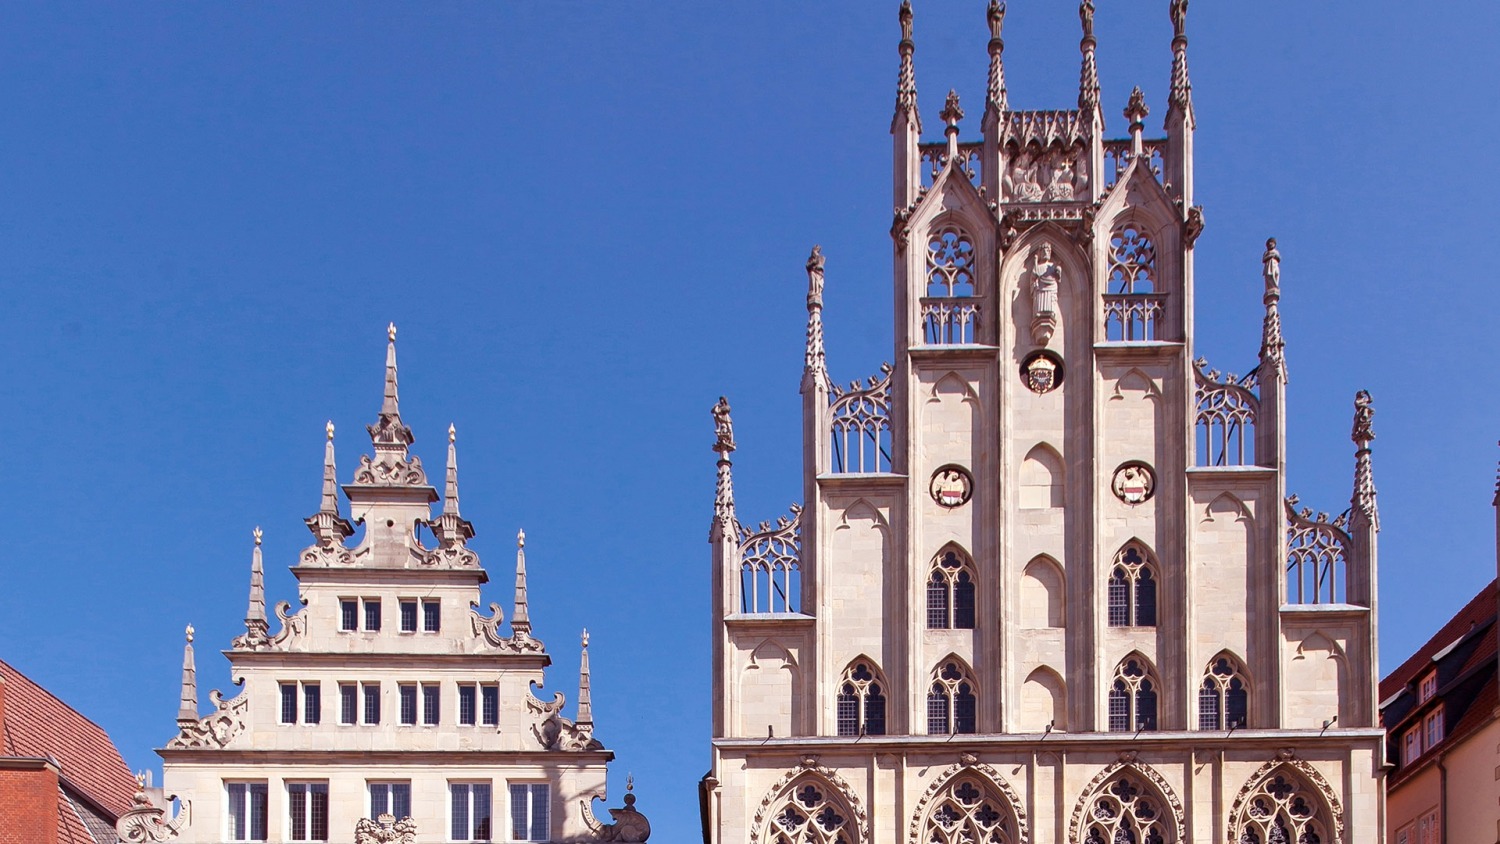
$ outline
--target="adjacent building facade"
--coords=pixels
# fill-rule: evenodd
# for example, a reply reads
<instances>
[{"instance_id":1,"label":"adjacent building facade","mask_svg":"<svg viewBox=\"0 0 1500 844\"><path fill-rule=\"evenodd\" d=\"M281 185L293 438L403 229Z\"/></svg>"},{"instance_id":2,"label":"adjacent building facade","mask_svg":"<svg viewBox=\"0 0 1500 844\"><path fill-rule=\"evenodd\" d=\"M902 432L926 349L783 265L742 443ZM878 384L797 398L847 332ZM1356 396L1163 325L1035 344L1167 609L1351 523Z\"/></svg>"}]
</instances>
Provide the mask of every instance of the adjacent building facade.
<instances>
[{"instance_id":1,"label":"adjacent building facade","mask_svg":"<svg viewBox=\"0 0 1500 844\"><path fill-rule=\"evenodd\" d=\"M1337 517L1303 508L1285 489L1286 358L1280 319L1280 252L1268 241L1260 271L1265 312L1258 358L1246 375L1225 374L1195 355L1193 247L1205 221L1193 189L1194 112L1187 56L1186 0L1168 3L1174 33L1164 138L1145 135L1148 107L1138 88L1127 103L1125 134L1107 137L1096 68L1092 2L1084 1L1079 107L1046 112L1009 109L1003 62L1004 3L990 3L988 88L977 140L960 140L964 110L952 92L940 114L945 140L924 143L916 93L912 9L903 2L894 141L894 362L843 388L830 379L823 339L824 256L816 248L808 262L807 341L803 377L804 503L772 522L742 523L735 509L731 459L736 437L727 400L715 406L717 486L711 530L714 713L711 771L701 784L705 841L727 844L951 844L959 842L1330 844L1381 840L1384 760L1376 700L1376 495L1371 471L1372 403L1364 392L1354 400L1352 505Z\"/></svg>"},{"instance_id":2,"label":"adjacent building facade","mask_svg":"<svg viewBox=\"0 0 1500 844\"><path fill-rule=\"evenodd\" d=\"M1497 613L1500 609L1500 594L1493 580L1419 649L1381 682L1381 718L1388 735L1387 750L1392 769L1387 784L1388 839L1389 844L1482 844L1500 841L1500 678L1500 650L1497 646ZM1497 567L1500 571L1500 488L1497 484Z\"/></svg>"},{"instance_id":3,"label":"adjacent building facade","mask_svg":"<svg viewBox=\"0 0 1500 844\"><path fill-rule=\"evenodd\" d=\"M267 615L259 528L255 533L245 631L225 652L238 693L228 698L210 691L211 711L200 714L191 626L187 632L177 736L158 752L164 760L164 791L184 804L176 818L144 826L152 838L187 842L644 841L650 830L630 794L610 825L596 820L590 806L605 795L606 764L614 757L593 734L586 631L576 707L567 718L563 693L541 693L550 656L532 632L527 599L524 534L517 535L514 598L509 620L495 602L479 610L487 574L470 542L475 529L460 513L454 428L449 427L446 475L440 511L431 512L439 497L419 458L409 452L415 438L400 416L394 326L390 327L384 397L377 421L368 427L374 453L362 456L350 484L338 485L332 422L327 429L320 509L305 521L314 539L290 569L299 582L298 609L283 601L274 607L275 631ZM343 515L341 489L351 511Z\"/></svg>"}]
</instances>

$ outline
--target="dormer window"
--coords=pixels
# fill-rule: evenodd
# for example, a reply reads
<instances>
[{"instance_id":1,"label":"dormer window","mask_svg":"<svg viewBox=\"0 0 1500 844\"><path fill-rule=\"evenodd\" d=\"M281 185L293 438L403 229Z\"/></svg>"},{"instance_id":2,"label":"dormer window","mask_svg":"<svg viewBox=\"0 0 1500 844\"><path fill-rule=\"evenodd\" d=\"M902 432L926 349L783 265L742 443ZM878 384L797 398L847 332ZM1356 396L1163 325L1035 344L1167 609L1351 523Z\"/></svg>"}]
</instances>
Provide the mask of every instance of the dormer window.
<instances>
[{"instance_id":1,"label":"dormer window","mask_svg":"<svg viewBox=\"0 0 1500 844\"><path fill-rule=\"evenodd\" d=\"M1434 670L1425 675L1420 681L1419 686L1418 703L1424 703L1429 700L1436 694L1438 685L1437 678L1437 672Z\"/></svg>"}]
</instances>

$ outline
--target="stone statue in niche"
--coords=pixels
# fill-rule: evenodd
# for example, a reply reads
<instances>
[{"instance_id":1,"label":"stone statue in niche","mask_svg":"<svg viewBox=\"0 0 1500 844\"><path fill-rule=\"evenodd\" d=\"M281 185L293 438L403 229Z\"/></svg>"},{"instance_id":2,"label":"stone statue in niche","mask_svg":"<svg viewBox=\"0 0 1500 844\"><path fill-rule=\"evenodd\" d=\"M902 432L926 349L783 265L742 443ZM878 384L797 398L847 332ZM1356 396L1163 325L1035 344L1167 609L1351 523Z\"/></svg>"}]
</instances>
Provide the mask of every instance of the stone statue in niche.
<instances>
[{"instance_id":1,"label":"stone statue in niche","mask_svg":"<svg viewBox=\"0 0 1500 844\"><path fill-rule=\"evenodd\" d=\"M1044 192L1039 182L1038 172L1039 168L1035 156L1028 151L1018 153L1012 161L1010 172L1006 177L1006 188L1011 201L1024 202L1036 202L1044 199Z\"/></svg>"},{"instance_id":2,"label":"stone statue in niche","mask_svg":"<svg viewBox=\"0 0 1500 844\"><path fill-rule=\"evenodd\" d=\"M1053 259L1053 249L1051 243L1043 242L1033 249L1031 256L1030 279L1033 310L1031 329L1034 341L1044 347L1049 341L1057 326L1058 294L1061 278L1061 269Z\"/></svg>"}]
</instances>

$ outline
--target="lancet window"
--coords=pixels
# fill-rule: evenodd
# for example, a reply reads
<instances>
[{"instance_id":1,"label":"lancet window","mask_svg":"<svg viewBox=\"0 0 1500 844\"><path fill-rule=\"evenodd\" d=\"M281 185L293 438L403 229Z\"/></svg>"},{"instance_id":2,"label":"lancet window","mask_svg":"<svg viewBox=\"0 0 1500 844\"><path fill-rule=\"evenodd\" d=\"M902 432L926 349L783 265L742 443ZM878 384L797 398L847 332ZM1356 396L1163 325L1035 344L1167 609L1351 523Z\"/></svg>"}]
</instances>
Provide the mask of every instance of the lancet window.
<instances>
[{"instance_id":1,"label":"lancet window","mask_svg":"<svg viewBox=\"0 0 1500 844\"><path fill-rule=\"evenodd\" d=\"M944 661L934 673L928 696L928 735L974 734L977 730L977 700L975 695L976 685L967 667L955 657Z\"/></svg>"},{"instance_id":2,"label":"lancet window","mask_svg":"<svg viewBox=\"0 0 1500 844\"><path fill-rule=\"evenodd\" d=\"M755 531L742 528L741 552L741 613L760 613L797 612L800 598L800 512L794 508L792 517L779 517L775 525L763 521Z\"/></svg>"},{"instance_id":3,"label":"lancet window","mask_svg":"<svg viewBox=\"0 0 1500 844\"><path fill-rule=\"evenodd\" d=\"M857 844L858 834L852 813L833 788L815 777L804 777L792 785L771 817L769 844Z\"/></svg>"},{"instance_id":4,"label":"lancet window","mask_svg":"<svg viewBox=\"0 0 1500 844\"><path fill-rule=\"evenodd\" d=\"M973 841L988 844L1014 844L1017 840L1015 823L1008 803L984 778L972 773L962 773L948 782L935 797L920 840L924 844L968 844Z\"/></svg>"},{"instance_id":5,"label":"lancet window","mask_svg":"<svg viewBox=\"0 0 1500 844\"><path fill-rule=\"evenodd\" d=\"M844 671L837 698L837 731L839 736L886 735L886 685L877 668L869 661L861 659L854 662Z\"/></svg>"},{"instance_id":6,"label":"lancet window","mask_svg":"<svg viewBox=\"0 0 1500 844\"><path fill-rule=\"evenodd\" d=\"M1125 223L1115 229L1109 241L1109 273L1104 301L1105 337L1111 341L1146 341L1162 339L1162 326L1165 316L1165 294L1157 292L1159 285L1156 246L1140 226L1134 223Z\"/></svg>"},{"instance_id":7,"label":"lancet window","mask_svg":"<svg viewBox=\"0 0 1500 844\"><path fill-rule=\"evenodd\" d=\"M1287 541L1286 602L1294 604L1342 603L1345 598L1345 575L1350 539L1346 532L1348 525L1348 511L1331 521L1327 513L1318 513L1315 517L1310 509L1295 510L1297 498L1293 495L1285 502L1288 522Z\"/></svg>"},{"instance_id":8,"label":"lancet window","mask_svg":"<svg viewBox=\"0 0 1500 844\"><path fill-rule=\"evenodd\" d=\"M1155 565L1147 550L1137 542L1130 542L1118 553L1111 569L1107 590L1108 604L1108 625L1114 627L1155 627L1157 620L1157 574Z\"/></svg>"},{"instance_id":9,"label":"lancet window","mask_svg":"<svg viewBox=\"0 0 1500 844\"><path fill-rule=\"evenodd\" d=\"M1236 844L1324 844L1328 839L1328 819L1319 798L1286 769L1282 768L1262 780L1246 802L1240 822Z\"/></svg>"},{"instance_id":10,"label":"lancet window","mask_svg":"<svg viewBox=\"0 0 1500 844\"><path fill-rule=\"evenodd\" d=\"M1207 361L1199 357L1195 362L1195 382L1197 463L1201 466L1251 465L1254 461L1254 428L1259 407L1258 398L1253 391L1258 381L1255 371L1241 379L1232 374L1221 377L1219 370L1207 370Z\"/></svg>"},{"instance_id":11,"label":"lancet window","mask_svg":"<svg viewBox=\"0 0 1500 844\"><path fill-rule=\"evenodd\" d=\"M1170 831L1167 810L1164 803L1144 781L1130 772L1123 772L1103 787L1090 806L1085 819L1087 825L1082 844L1167 844Z\"/></svg>"},{"instance_id":12,"label":"lancet window","mask_svg":"<svg viewBox=\"0 0 1500 844\"><path fill-rule=\"evenodd\" d=\"M978 305L972 299L975 295L974 240L962 229L951 222L934 227L928 239L926 272L927 290L922 302L922 320L925 343L932 345L951 345L975 343L979 317Z\"/></svg>"},{"instance_id":13,"label":"lancet window","mask_svg":"<svg viewBox=\"0 0 1500 844\"><path fill-rule=\"evenodd\" d=\"M933 561L927 589L927 625L929 629L974 629L976 619L976 574L971 560L955 547L944 551Z\"/></svg>"},{"instance_id":14,"label":"lancet window","mask_svg":"<svg viewBox=\"0 0 1500 844\"><path fill-rule=\"evenodd\" d=\"M1117 667L1108 702L1108 729L1112 732L1129 732L1155 730L1157 726L1159 681L1149 663L1138 654L1127 658Z\"/></svg>"},{"instance_id":15,"label":"lancet window","mask_svg":"<svg viewBox=\"0 0 1500 844\"><path fill-rule=\"evenodd\" d=\"M880 377L871 376L863 387L859 381L851 382L847 390L834 386L831 404L831 424L832 470L836 473L877 473L891 471L890 383L891 367L885 363Z\"/></svg>"},{"instance_id":16,"label":"lancet window","mask_svg":"<svg viewBox=\"0 0 1500 844\"><path fill-rule=\"evenodd\" d=\"M1242 670L1237 661L1226 654L1216 658L1206 671L1199 693L1199 730L1226 730L1248 727L1248 712L1249 690Z\"/></svg>"}]
</instances>

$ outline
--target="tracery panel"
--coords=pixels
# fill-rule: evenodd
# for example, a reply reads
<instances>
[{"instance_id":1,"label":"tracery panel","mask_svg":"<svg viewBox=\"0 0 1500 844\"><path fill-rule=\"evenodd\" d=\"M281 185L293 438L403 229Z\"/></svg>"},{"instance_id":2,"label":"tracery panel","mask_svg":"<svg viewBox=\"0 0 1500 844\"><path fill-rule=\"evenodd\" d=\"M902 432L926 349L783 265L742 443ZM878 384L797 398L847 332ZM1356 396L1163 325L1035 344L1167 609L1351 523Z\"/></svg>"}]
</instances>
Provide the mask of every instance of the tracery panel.
<instances>
[{"instance_id":1,"label":"tracery panel","mask_svg":"<svg viewBox=\"0 0 1500 844\"><path fill-rule=\"evenodd\" d=\"M771 844L858 844L858 830L852 819L853 814L840 798L836 791L814 776L806 776L795 782L782 798L771 816L770 830L766 840Z\"/></svg>"}]
</instances>

